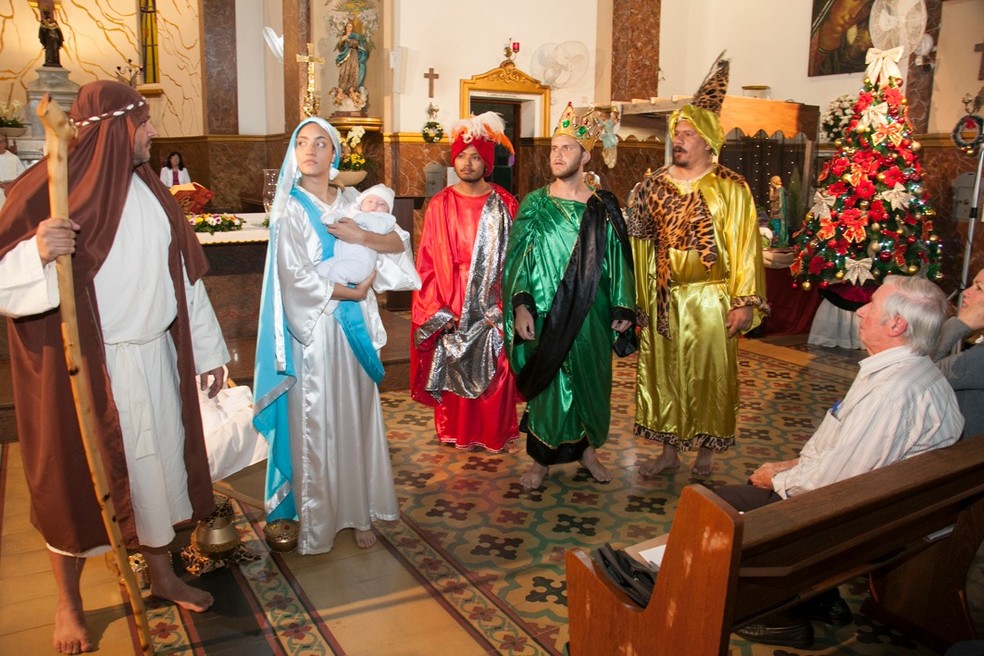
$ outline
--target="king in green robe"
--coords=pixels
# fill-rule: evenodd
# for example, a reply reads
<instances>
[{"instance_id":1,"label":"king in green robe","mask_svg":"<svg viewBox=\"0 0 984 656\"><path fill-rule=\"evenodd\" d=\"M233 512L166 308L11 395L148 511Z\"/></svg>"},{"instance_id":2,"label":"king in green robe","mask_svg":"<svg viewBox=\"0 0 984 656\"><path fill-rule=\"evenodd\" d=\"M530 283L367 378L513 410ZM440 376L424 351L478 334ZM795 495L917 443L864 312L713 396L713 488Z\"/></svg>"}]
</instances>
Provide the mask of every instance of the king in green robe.
<instances>
[{"instance_id":1,"label":"king in green robe","mask_svg":"<svg viewBox=\"0 0 984 656\"><path fill-rule=\"evenodd\" d=\"M619 335L612 328L613 319L635 320L634 275L626 227L614 195L597 189L586 203L556 198L544 187L529 193L522 201L510 233L503 279L503 298L512 300L506 304L504 333L510 365L517 376L517 387L528 404L521 429L527 432L527 453L542 466L580 460L588 446L598 448L606 442L610 423L610 396L612 384L611 350ZM515 307L525 304L535 319L535 339L523 342L515 333Z\"/></svg>"}]
</instances>

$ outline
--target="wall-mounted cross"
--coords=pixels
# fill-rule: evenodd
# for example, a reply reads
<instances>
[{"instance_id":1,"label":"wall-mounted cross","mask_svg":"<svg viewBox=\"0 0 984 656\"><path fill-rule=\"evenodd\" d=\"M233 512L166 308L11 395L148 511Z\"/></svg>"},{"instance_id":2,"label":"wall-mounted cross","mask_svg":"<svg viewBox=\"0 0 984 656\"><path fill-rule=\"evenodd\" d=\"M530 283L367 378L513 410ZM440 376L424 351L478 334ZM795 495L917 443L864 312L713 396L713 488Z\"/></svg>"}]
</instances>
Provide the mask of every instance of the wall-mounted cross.
<instances>
[{"instance_id":1,"label":"wall-mounted cross","mask_svg":"<svg viewBox=\"0 0 984 656\"><path fill-rule=\"evenodd\" d=\"M980 43L974 45L975 52L982 52L981 63L979 73L978 80L984 80L984 42Z\"/></svg>"},{"instance_id":2,"label":"wall-mounted cross","mask_svg":"<svg viewBox=\"0 0 984 656\"><path fill-rule=\"evenodd\" d=\"M433 99L434 95L434 81L439 78L439 74L434 71L433 66L422 76L428 79L429 85L429 98Z\"/></svg>"}]
</instances>

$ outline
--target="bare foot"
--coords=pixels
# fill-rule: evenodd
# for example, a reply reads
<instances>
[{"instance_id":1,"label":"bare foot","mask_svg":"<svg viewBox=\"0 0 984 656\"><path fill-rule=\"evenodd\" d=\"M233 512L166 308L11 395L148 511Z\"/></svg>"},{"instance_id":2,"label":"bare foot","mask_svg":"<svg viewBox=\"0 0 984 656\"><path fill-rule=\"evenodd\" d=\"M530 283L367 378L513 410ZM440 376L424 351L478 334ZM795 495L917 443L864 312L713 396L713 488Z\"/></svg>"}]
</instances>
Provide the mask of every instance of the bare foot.
<instances>
[{"instance_id":1,"label":"bare foot","mask_svg":"<svg viewBox=\"0 0 984 656\"><path fill-rule=\"evenodd\" d=\"M681 461L677 453L676 448L665 444L663 450L656 460L649 460L642 465L639 470L640 474L643 478L649 478L654 477L665 471L676 469L680 467Z\"/></svg>"},{"instance_id":2,"label":"bare foot","mask_svg":"<svg viewBox=\"0 0 984 656\"><path fill-rule=\"evenodd\" d=\"M596 481L604 483L613 480L614 476L599 460L593 447L587 447L580 462L589 471Z\"/></svg>"},{"instance_id":3,"label":"bare foot","mask_svg":"<svg viewBox=\"0 0 984 656\"><path fill-rule=\"evenodd\" d=\"M71 606L59 604L55 616L53 642L53 646L56 651L63 654L77 654L93 651L93 647L87 632L87 628L82 610Z\"/></svg>"},{"instance_id":4,"label":"bare foot","mask_svg":"<svg viewBox=\"0 0 984 656\"><path fill-rule=\"evenodd\" d=\"M140 547L148 566L151 577L151 594L156 597L170 601L187 610L194 612L203 612L210 608L215 601L209 592L191 586L178 577L171 565L169 554L166 549L152 549L145 547Z\"/></svg>"},{"instance_id":5,"label":"bare foot","mask_svg":"<svg viewBox=\"0 0 984 656\"><path fill-rule=\"evenodd\" d=\"M156 597L170 601L187 610L194 612L203 612L209 609L214 603L212 595L208 592L189 585L176 576L173 580L159 584L156 580L151 583L151 594Z\"/></svg>"},{"instance_id":6,"label":"bare foot","mask_svg":"<svg viewBox=\"0 0 984 656\"><path fill-rule=\"evenodd\" d=\"M707 476L711 473L713 466L713 451L702 446L698 451L694 466L692 468L692 473L701 476Z\"/></svg>"},{"instance_id":7,"label":"bare foot","mask_svg":"<svg viewBox=\"0 0 984 656\"><path fill-rule=\"evenodd\" d=\"M376 543L377 539L372 529L371 528L367 530L354 529L356 541L359 548L366 549L371 547Z\"/></svg>"},{"instance_id":8,"label":"bare foot","mask_svg":"<svg viewBox=\"0 0 984 656\"><path fill-rule=\"evenodd\" d=\"M535 490L541 487L544 479L549 470L546 466L540 464L534 461L520 479L520 483L522 487L528 490Z\"/></svg>"}]
</instances>

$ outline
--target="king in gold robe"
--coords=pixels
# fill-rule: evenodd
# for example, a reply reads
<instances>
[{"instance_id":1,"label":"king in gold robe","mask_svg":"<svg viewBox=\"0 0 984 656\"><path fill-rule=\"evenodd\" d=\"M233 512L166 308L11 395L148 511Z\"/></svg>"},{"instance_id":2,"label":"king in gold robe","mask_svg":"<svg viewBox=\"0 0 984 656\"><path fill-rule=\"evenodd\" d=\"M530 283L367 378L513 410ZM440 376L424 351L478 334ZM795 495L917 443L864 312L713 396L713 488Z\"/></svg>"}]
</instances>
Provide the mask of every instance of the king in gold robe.
<instances>
[{"instance_id":1,"label":"king in gold robe","mask_svg":"<svg viewBox=\"0 0 984 656\"><path fill-rule=\"evenodd\" d=\"M734 444L738 402L737 337L729 337L726 322L732 308L751 306L756 308L751 328L757 325L766 309L764 273L754 200L743 177L716 163L702 177L682 183L669 176L669 166L659 170L642 182L630 203L628 224L636 271L636 300L642 325L637 372L635 434L686 450L702 447L722 452Z\"/></svg>"}]
</instances>

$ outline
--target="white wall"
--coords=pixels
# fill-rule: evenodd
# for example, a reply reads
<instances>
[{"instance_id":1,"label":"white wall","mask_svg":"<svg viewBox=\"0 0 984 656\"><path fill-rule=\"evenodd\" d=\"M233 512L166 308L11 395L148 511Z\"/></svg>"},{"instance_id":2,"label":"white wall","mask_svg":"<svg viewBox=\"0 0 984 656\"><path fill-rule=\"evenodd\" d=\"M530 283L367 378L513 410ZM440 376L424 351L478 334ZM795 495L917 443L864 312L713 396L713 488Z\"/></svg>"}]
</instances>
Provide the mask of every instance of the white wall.
<instances>
[{"instance_id":1,"label":"white wall","mask_svg":"<svg viewBox=\"0 0 984 656\"><path fill-rule=\"evenodd\" d=\"M981 42L984 35L984 0L949 0L942 3L943 10L937 66L934 75L932 106L928 131L932 133L949 133L966 111L961 99L968 93L973 97L984 86L984 82L977 79L981 64L982 53L974 50L974 45Z\"/></svg>"},{"instance_id":2,"label":"white wall","mask_svg":"<svg viewBox=\"0 0 984 656\"><path fill-rule=\"evenodd\" d=\"M503 47L508 38L521 43L521 50L514 62L521 71L531 74L531 57L538 46L548 42L580 41L586 44L591 55L587 73L578 85L571 88L551 91L551 126L555 123L569 99L579 106L595 102L594 74L597 43L596 25L600 0L500 0L496 2L462 2L458 0L430 0L426 3L415 1L395 1L396 21L394 44L409 48L404 94L394 96L394 125L385 127L387 131L418 132L427 119L428 82L423 76L431 66L441 77L435 81L435 101L441 109L438 119L445 125L458 118L460 81L497 67L503 58Z\"/></svg>"},{"instance_id":3,"label":"white wall","mask_svg":"<svg viewBox=\"0 0 984 656\"><path fill-rule=\"evenodd\" d=\"M271 0L236 0L236 17L237 83L239 135L257 135L276 134L284 131L284 69L265 42L262 29L269 25L278 35L283 33L282 2Z\"/></svg>"},{"instance_id":4,"label":"white wall","mask_svg":"<svg viewBox=\"0 0 984 656\"><path fill-rule=\"evenodd\" d=\"M811 0L779 1L771 0L662 0L660 47L660 64L666 81L660 82L659 97L694 94L719 52L726 49L731 60L729 94L741 95L743 85L767 85L771 87L771 97L820 106L822 110L830 100L844 93L857 93L863 84L864 72L829 76L807 77L812 5Z\"/></svg>"}]
</instances>

